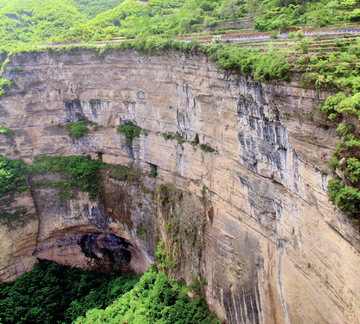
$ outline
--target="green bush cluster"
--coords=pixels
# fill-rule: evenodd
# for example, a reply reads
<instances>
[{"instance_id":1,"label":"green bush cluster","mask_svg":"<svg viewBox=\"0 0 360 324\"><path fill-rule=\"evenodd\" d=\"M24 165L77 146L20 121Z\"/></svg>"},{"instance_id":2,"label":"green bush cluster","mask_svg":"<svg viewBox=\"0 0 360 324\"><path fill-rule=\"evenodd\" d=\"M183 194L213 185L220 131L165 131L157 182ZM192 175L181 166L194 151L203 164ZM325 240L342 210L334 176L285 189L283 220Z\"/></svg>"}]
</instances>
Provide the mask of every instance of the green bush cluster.
<instances>
[{"instance_id":1,"label":"green bush cluster","mask_svg":"<svg viewBox=\"0 0 360 324\"><path fill-rule=\"evenodd\" d=\"M210 59L215 60L218 66L224 69L251 75L254 79L262 81L263 80L275 79L280 80L289 80L288 71L292 65L286 61L286 55L282 53L274 51L266 56L257 49L238 48L235 44L227 46L223 45L211 46L205 46L203 52L209 55Z\"/></svg>"},{"instance_id":2,"label":"green bush cluster","mask_svg":"<svg viewBox=\"0 0 360 324\"><path fill-rule=\"evenodd\" d=\"M82 121L80 121L72 123L67 124L66 126L66 130L69 131L70 135L75 138L79 138L87 133L89 129L86 126L90 125L95 127L98 126L96 123L86 120ZM96 131L98 129L97 127Z\"/></svg>"},{"instance_id":3,"label":"green bush cluster","mask_svg":"<svg viewBox=\"0 0 360 324\"><path fill-rule=\"evenodd\" d=\"M187 141L182 135L178 134L174 135L169 133L163 133L163 138L164 136L165 141L172 140L176 139L178 143L181 147L182 145L183 144L187 142Z\"/></svg>"},{"instance_id":4,"label":"green bush cluster","mask_svg":"<svg viewBox=\"0 0 360 324\"><path fill-rule=\"evenodd\" d=\"M349 41L343 42L339 40L339 44L341 53L336 55L332 53L329 55L315 55L310 58L309 64L299 57L298 63L304 65L306 64L306 73L303 74L301 80L301 85L304 87L312 87L318 90L330 90L335 92L342 91L342 92L356 94L360 89L360 78L358 75L360 71L360 64L357 62L360 57L360 38L356 38L356 45ZM336 38L334 42L336 43Z\"/></svg>"},{"instance_id":5,"label":"green bush cluster","mask_svg":"<svg viewBox=\"0 0 360 324\"><path fill-rule=\"evenodd\" d=\"M56 324L71 323L79 316L83 316L89 309L96 308L104 308L115 299L124 294L130 291L139 280L139 276L133 275L121 275L121 273L112 273L108 274L89 272L84 272L79 269L62 266L50 261L39 261L31 272L26 273L21 276L13 283L4 283L0 285L0 316L2 324L18 324L23 323L32 324Z\"/></svg>"},{"instance_id":6,"label":"green bush cluster","mask_svg":"<svg viewBox=\"0 0 360 324\"><path fill-rule=\"evenodd\" d=\"M0 124L0 134L5 134L9 132L9 129L5 128L4 126Z\"/></svg>"},{"instance_id":7,"label":"green bush cluster","mask_svg":"<svg viewBox=\"0 0 360 324\"><path fill-rule=\"evenodd\" d=\"M327 193L330 201L334 203L339 209L347 213L347 214L359 217L360 213L360 192L356 189L352 187L345 186L342 180L338 176L334 176L334 178L329 181L327 189L328 189Z\"/></svg>"},{"instance_id":8,"label":"green bush cluster","mask_svg":"<svg viewBox=\"0 0 360 324\"><path fill-rule=\"evenodd\" d=\"M140 137L141 129L140 127L133 125L119 125L117 128L117 132L118 132L125 135L131 145L132 145L133 139L136 138Z\"/></svg>"},{"instance_id":9,"label":"green bush cluster","mask_svg":"<svg viewBox=\"0 0 360 324\"><path fill-rule=\"evenodd\" d=\"M94 309L87 312L85 317L79 317L73 324L108 323L123 323L134 324L136 323L147 324L221 324L215 315L210 313L204 300L200 298L196 298L192 301L188 296L188 290L186 286L183 286L170 279L161 272L158 273L152 268L142 276L140 280L130 292L126 293L115 301L104 310Z\"/></svg>"},{"instance_id":10,"label":"green bush cluster","mask_svg":"<svg viewBox=\"0 0 360 324\"><path fill-rule=\"evenodd\" d=\"M209 145L205 144L200 144L201 151L202 149L204 152L208 152L211 153L216 151Z\"/></svg>"},{"instance_id":11,"label":"green bush cluster","mask_svg":"<svg viewBox=\"0 0 360 324\"><path fill-rule=\"evenodd\" d=\"M8 79L0 78L0 97L4 95L9 87L12 85L13 81Z\"/></svg>"},{"instance_id":12,"label":"green bush cluster","mask_svg":"<svg viewBox=\"0 0 360 324\"><path fill-rule=\"evenodd\" d=\"M12 193L17 194L26 190L29 188L26 181L26 177L27 167L25 163L20 159L10 160L0 154L0 198L7 194Z\"/></svg>"},{"instance_id":13,"label":"green bush cluster","mask_svg":"<svg viewBox=\"0 0 360 324\"><path fill-rule=\"evenodd\" d=\"M360 57L360 39L356 39L356 47L351 42L339 40L335 41L335 45L341 49L342 53L336 57L333 53L326 57L320 57L312 56L307 68L308 72L303 74L301 81L301 85L314 88L319 90L324 89L330 89L337 93L327 98L324 103L318 106L318 110L324 114L325 118L337 125L336 129L339 136L339 139L331 158L329 165L333 172L340 174L337 170L341 171L341 177L335 175L334 179L329 181L328 190L329 201L331 201L343 211L354 216L358 217L359 197L360 181L359 183L360 166L359 159L360 137L357 130L356 121L360 119L360 78L358 74L360 70L360 66L357 62Z\"/></svg>"}]
</instances>

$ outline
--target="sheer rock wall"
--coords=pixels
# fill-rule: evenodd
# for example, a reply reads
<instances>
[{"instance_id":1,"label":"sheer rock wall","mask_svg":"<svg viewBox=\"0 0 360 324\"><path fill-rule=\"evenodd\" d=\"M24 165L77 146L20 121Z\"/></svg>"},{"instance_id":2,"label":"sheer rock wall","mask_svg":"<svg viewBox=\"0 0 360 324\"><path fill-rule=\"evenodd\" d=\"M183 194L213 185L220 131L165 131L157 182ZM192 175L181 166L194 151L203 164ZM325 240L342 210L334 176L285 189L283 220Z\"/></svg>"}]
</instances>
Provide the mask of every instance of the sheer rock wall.
<instances>
[{"instance_id":1,"label":"sheer rock wall","mask_svg":"<svg viewBox=\"0 0 360 324\"><path fill-rule=\"evenodd\" d=\"M88 262L76 242L76 235L87 232L112 233L128 240L133 246L132 268L140 272L153 263L157 240L175 243L167 226L170 213L179 215L180 227L195 225L196 240L182 241L176 253L177 263L170 273L190 283L198 270L208 282L204 288L210 307L229 323L355 323L360 322L359 235L349 221L328 202L326 187L330 174L325 165L335 144L336 133L330 124L324 127L320 116L310 114L327 94L301 89L296 78L290 83L267 82L259 83L249 78L227 74L202 56L171 53L166 55L140 56L134 52L111 52L99 58L90 50L64 54L32 53L12 57L3 76L15 80L10 93L0 99L0 124L17 131L11 141L0 135L1 153L30 162L35 155L102 155L104 162L126 165L148 173L157 167L158 175L154 180L144 176L141 185L117 181L104 175L102 182L106 197L105 201L90 200L87 194L80 192L64 206L59 205L50 189L32 189L32 197L39 219L15 230L0 226L3 250L0 260L2 280L10 280L31 267L37 256L69 264L86 266ZM104 127L73 140L59 123L72 122L86 118ZM170 183L185 193L167 207L156 188L162 183ZM124 136L116 132L116 125L131 122L144 130L130 145ZM198 136L200 143L210 145L216 152L205 152L190 143ZM165 140L163 133L180 134L188 141L180 145L176 139ZM24 71L11 73L11 68L21 65ZM140 224L147 234L138 238ZM195 221L199 214L202 221ZM14 153L15 145L19 153Z\"/></svg>"}]
</instances>

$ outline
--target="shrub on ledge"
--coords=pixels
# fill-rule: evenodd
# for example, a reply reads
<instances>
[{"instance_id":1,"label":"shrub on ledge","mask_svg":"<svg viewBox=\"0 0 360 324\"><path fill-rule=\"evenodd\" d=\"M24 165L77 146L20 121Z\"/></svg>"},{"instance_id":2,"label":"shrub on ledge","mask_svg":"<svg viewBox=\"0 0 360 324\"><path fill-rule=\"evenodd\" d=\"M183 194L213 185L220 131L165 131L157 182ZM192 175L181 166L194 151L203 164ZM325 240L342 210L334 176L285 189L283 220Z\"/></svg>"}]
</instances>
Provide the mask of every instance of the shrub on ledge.
<instances>
[{"instance_id":1,"label":"shrub on ledge","mask_svg":"<svg viewBox=\"0 0 360 324\"><path fill-rule=\"evenodd\" d=\"M207 152L211 153L216 151L210 146L206 144L201 144L200 146L201 150L205 151L203 152Z\"/></svg>"},{"instance_id":2,"label":"shrub on ledge","mask_svg":"<svg viewBox=\"0 0 360 324\"><path fill-rule=\"evenodd\" d=\"M131 146L132 144L132 142L135 137L140 137L141 128L137 126L133 125L121 125L117 127L117 132L124 134L130 143Z\"/></svg>"},{"instance_id":3,"label":"shrub on ledge","mask_svg":"<svg viewBox=\"0 0 360 324\"><path fill-rule=\"evenodd\" d=\"M78 138L86 134L88 131L87 125L95 125L97 124L90 121L84 120L86 121L80 121L72 123L66 125L66 130L69 131L71 136L75 138Z\"/></svg>"}]
</instances>

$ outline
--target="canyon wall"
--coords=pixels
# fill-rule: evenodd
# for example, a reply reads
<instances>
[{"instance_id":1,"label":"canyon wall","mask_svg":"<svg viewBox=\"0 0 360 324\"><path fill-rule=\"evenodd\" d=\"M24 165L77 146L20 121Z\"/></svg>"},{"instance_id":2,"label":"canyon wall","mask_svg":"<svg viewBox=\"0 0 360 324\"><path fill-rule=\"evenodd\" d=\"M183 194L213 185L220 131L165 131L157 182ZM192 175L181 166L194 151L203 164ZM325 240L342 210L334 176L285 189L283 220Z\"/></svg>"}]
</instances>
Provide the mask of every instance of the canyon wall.
<instances>
[{"instance_id":1,"label":"canyon wall","mask_svg":"<svg viewBox=\"0 0 360 324\"><path fill-rule=\"evenodd\" d=\"M328 94L300 88L296 75L291 82L258 82L243 76L228 74L201 55L188 55L172 52L162 55L141 56L132 51L108 53L99 58L90 50L80 50L72 53L27 53L12 57L3 76L15 80L8 93L0 99L0 124L15 130L15 134L0 134L1 154L31 162L35 155L90 155L107 163L125 165L139 172L136 179L116 178L104 169L101 176L102 198L90 199L87 192L76 191L72 199L59 204L56 189L31 187L30 191L21 194L28 209L35 208L36 216L16 228L0 225L2 254L0 260L0 279L7 281L30 269L37 258L44 258L71 265L90 266L92 261L82 252L79 242L84 235L96 235L95 240L103 247L111 235L121 238L131 256L130 268L138 272L145 271L154 260L157 243L161 241L162 257L168 261L163 267L168 274L191 283L197 273L208 282L203 286L210 308L229 323L360 323L360 282L357 275L360 264L360 245L358 232L344 214L327 201L326 186L331 176L326 166L337 137L334 128L313 112L318 102L325 99ZM96 130L89 126L90 131L83 137L74 140L61 125L83 119L95 122L103 127ZM122 124L133 124L142 128L141 135L130 143L123 134L117 133L116 127ZM56 175L37 175L28 179L30 185L37 178L56 177ZM11 68L20 66L23 71L11 72ZM148 177L155 170L157 177Z\"/></svg>"}]
</instances>

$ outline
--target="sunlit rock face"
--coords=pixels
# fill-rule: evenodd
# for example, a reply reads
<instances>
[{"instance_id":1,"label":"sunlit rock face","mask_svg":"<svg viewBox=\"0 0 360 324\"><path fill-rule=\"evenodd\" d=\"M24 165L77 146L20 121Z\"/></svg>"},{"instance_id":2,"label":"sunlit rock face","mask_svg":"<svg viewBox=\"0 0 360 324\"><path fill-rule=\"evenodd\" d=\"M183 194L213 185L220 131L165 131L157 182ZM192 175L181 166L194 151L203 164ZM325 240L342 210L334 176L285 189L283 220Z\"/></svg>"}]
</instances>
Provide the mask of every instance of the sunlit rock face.
<instances>
[{"instance_id":1,"label":"sunlit rock face","mask_svg":"<svg viewBox=\"0 0 360 324\"><path fill-rule=\"evenodd\" d=\"M9 280L30 269L37 258L44 258L67 264L85 267L94 265L79 243L84 236L92 237L97 247L90 251L99 258L103 257L104 238L121 237L121 248L112 243L112 249L125 250L117 256L131 262L128 267L139 273L147 269L154 260L157 242L164 241L173 262L166 272L191 283L198 270L208 283L204 286L209 306L228 323L355 323L360 322L359 235L350 222L327 201L326 188L330 174L325 165L335 144L335 130L317 115L310 114L327 94L301 89L295 76L290 83L266 82L262 83L240 76L227 74L200 55L193 54L187 57L183 54L170 52L164 55L140 56L134 52L110 52L99 58L90 51L79 50L73 53L53 54L45 53L15 55L6 67L5 77L15 79L10 93L0 99L0 123L17 131L11 140L0 134L1 152L30 162L35 155L76 155L89 154L94 158L101 156L106 163L126 165L140 171L141 177L135 181L116 179L104 171L101 176L102 196L94 200L84 192L75 192L75 197L62 205L57 202L55 189L31 189L30 204L36 207L37 218L13 231L5 226L0 227L2 252L0 262L2 280ZM80 120L90 120L104 126L78 139L73 139L64 128L56 125ZM131 143L123 135L116 132L116 127L122 124L133 124L143 128L142 134ZM199 144L209 145L216 152L204 152ZM23 72L10 72L11 68L22 64ZM145 175L156 169L156 179ZM171 184L171 188L157 189L163 183ZM183 136L165 139L167 133ZM14 155L15 144L19 153Z\"/></svg>"}]
</instances>

